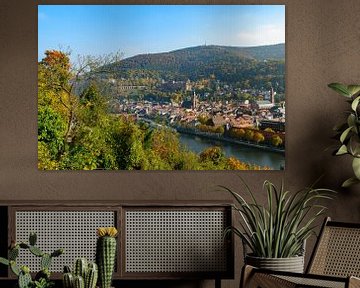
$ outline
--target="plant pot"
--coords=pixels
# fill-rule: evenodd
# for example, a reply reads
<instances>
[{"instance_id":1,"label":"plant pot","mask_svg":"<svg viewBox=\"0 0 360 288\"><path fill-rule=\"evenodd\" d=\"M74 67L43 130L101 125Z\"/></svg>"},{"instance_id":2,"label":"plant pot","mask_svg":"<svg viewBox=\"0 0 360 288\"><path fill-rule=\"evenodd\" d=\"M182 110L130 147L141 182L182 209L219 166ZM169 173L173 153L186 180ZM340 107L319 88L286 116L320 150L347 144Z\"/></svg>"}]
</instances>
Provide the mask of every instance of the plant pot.
<instances>
[{"instance_id":1,"label":"plant pot","mask_svg":"<svg viewBox=\"0 0 360 288\"><path fill-rule=\"evenodd\" d=\"M245 264L253 266L259 268L272 270L277 271L295 272L299 273L303 273L304 271L304 256L297 256L286 258L269 258L257 257L249 255L246 255L245 260Z\"/></svg>"}]
</instances>

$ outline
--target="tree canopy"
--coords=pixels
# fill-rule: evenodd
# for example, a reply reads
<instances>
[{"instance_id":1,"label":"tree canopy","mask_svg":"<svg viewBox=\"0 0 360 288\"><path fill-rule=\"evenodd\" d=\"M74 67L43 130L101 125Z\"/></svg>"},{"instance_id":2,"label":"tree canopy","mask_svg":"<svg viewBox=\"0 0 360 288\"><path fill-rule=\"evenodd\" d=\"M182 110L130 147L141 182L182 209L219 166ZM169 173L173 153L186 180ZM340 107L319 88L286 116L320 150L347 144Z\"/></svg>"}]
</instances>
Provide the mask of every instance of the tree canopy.
<instances>
[{"instance_id":1,"label":"tree canopy","mask_svg":"<svg viewBox=\"0 0 360 288\"><path fill-rule=\"evenodd\" d=\"M252 169L262 169L264 168L245 163L233 158L227 158L219 147L211 147L199 154L189 151L181 144L177 133L165 128L160 129L151 127L146 124L137 122L131 115L120 115L111 113L109 98L106 94L106 82L91 77L91 72L104 74L104 61L94 61L94 58L83 58L81 65L75 66L70 62L69 53L52 50L45 52L45 57L38 64L38 168L44 170L91 170L95 169L116 170L167 170Z\"/></svg>"}]
</instances>

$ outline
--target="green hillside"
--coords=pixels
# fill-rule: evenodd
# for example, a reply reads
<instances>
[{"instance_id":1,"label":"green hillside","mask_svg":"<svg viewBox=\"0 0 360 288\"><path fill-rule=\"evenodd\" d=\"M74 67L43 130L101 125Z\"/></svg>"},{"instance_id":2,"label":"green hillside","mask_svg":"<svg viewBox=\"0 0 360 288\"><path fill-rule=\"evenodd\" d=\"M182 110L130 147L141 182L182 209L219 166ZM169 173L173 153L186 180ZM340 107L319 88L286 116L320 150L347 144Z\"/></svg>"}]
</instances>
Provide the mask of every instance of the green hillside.
<instances>
[{"instance_id":1,"label":"green hillside","mask_svg":"<svg viewBox=\"0 0 360 288\"><path fill-rule=\"evenodd\" d=\"M201 79L213 76L218 80L231 84L236 84L239 86L250 86L245 88L259 88L271 85L279 87L279 91L284 91L285 49L285 44L252 47L213 46L215 45L191 47L164 53L145 54L137 55L133 57L127 58L113 64L111 68L117 72L117 76L125 78L138 77L157 77L166 80L186 81L188 79L195 81Z\"/></svg>"}]
</instances>

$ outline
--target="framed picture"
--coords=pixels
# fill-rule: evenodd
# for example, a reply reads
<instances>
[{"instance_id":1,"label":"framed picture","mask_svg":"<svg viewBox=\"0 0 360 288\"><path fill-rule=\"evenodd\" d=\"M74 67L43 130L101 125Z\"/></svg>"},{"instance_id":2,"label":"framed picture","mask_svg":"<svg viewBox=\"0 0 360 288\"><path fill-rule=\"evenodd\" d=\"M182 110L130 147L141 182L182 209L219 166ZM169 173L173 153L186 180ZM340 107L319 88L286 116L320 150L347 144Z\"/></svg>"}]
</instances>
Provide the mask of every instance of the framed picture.
<instances>
[{"instance_id":1,"label":"framed picture","mask_svg":"<svg viewBox=\"0 0 360 288\"><path fill-rule=\"evenodd\" d=\"M38 5L38 169L43 170L262 170L279 170L285 168L285 5Z\"/></svg>"}]
</instances>

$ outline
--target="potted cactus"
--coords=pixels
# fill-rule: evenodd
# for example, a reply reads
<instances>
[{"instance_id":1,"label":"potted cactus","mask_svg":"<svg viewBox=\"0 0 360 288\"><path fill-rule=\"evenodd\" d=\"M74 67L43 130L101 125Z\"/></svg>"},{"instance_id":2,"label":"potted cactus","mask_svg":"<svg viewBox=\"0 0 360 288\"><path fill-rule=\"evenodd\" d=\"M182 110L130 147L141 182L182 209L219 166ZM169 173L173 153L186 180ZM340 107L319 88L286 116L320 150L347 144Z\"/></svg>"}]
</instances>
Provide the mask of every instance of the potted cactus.
<instances>
[{"instance_id":1,"label":"potted cactus","mask_svg":"<svg viewBox=\"0 0 360 288\"><path fill-rule=\"evenodd\" d=\"M12 243L8 252L8 259L0 257L0 263L5 265L10 266L11 271L18 277L18 288L48 288L53 286L54 284L50 279L50 266L54 257L57 257L63 254L63 249L58 249L51 253L51 254L43 252L40 248L36 246L37 238L36 233L30 233L29 239L29 243L19 242L21 243ZM31 276L29 267L25 265L19 266L16 260L19 255L20 248L27 250L34 255L40 258L40 263L41 269L35 276L34 281Z\"/></svg>"},{"instance_id":2,"label":"potted cactus","mask_svg":"<svg viewBox=\"0 0 360 288\"><path fill-rule=\"evenodd\" d=\"M98 268L96 263L89 262L84 258L78 258L75 262L73 271L72 273L70 267L66 266L64 267L63 280L63 288L95 288L97 283L98 275Z\"/></svg>"},{"instance_id":3,"label":"potted cactus","mask_svg":"<svg viewBox=\"0 0 360 288\"><path fill-rule=\"evenodd\" d=\"M99 272L99 288L111 288L112 277L114 270L116 254L116 248L117 244L116 237L118 233L117 229L114 227L101 227L97 229L97 237L98 235L96 250L96 261L98 266Z\"/></svg>"}]
</instances>

